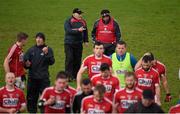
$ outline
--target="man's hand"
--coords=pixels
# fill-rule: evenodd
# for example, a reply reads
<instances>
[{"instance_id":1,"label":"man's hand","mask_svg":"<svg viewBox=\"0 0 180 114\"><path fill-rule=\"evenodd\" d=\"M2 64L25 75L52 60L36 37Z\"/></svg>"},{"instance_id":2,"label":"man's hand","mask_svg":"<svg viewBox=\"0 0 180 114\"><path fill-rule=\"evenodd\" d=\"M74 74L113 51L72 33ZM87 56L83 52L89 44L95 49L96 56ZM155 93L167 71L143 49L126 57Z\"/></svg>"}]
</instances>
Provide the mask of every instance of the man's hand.
<instances>
[{"instance_id":1,"label":"man's hand","mask_svg":"<svg viewBox=\"0 0 180 114\"><path fill-rule=\"evenodd\" d=\"M76 90L79 91L81 91L81 87L79 86L77 86Z\"/></svg>"},{"instance_id":2,"label":"man's hand","mask_svg":"<svg viewBox=\"0 0 180 114\"><path fill-rule=\"evenodd\" d=\"M55 99L56 101L55 96L50 96L50 98L43 104L46 105L51 105L55 104Z\"/></svg>"},{"instance_id":3,"label":"man's hand","mask_svg":"<svg viewBox=\"0 0 180 114\"><path fill-rule=\"evenodd\" d=\"M46 48L45 46L42 50L44 54L47 54L48 52L48 45Z\"/></svg>"},{"instance_id":4,"label":"man's hand","mask_svg":"<svg viewBox=\"0 0 180 114\"><path fill-rule=\"evenodd\" d=\"M90 44L87 42L84 43L86 47L87 46Z\"/></svg>"},{"instance_id":5,"label":"man's hand","mask_svg":"<svg viewBox=\"0 0 180 114\"><path fill-rule=\"evenodd\" d=\"M31 63L28 59L25 63L26 68L27 67L30 67L31 65Z\"/></svg>"},{"instance_id":6,"label":"man's hand","mask_svg":"<svg viewBox=\"0 0 180 114\"><path fill-rule=\"evenodd\" d=\"M81 32L86 29L82 26L82 27L79 28L78 31Z\"/></svg>"},{"instance_id":7,"label":"man's hand","mask_svg":"<svg viewBox=\"0 0 180 114\"><path fill-rule=\"evenodd\" d=\"M11 114L16 112L16 109L15 108L6 109L9 111L7 112Z\"/></svg>"},{"instance_id":8,"label":"man's hand","mask_svg":"<svg viewBox=\"0 0 180 114\"><path fill-rule=\"evenodd\" d=\"M172 98L170 93L168 94L166 94L165 102L170 102Z\"/></svg>"}]
</instances>

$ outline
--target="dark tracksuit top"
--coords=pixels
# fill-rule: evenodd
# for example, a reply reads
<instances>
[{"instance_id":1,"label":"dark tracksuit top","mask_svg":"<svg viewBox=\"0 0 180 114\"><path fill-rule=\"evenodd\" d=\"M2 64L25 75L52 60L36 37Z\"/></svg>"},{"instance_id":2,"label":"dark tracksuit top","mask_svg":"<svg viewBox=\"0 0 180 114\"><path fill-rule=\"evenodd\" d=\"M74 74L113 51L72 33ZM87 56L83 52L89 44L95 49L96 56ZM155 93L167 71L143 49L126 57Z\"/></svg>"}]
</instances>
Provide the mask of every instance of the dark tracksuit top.
<instances>
[{"instance_id":1,"label":"dark tracksuit top","mask_svg":"<svg viewBox=\"0 0 180 114\"><path fill-rule=\"evenodd\" d=\"M78 20L72 16L66 20L64 25L65 33L65 38L64 40L65 44L75 44L79 43L88 42L88 33L87 26L85 20L81 19L83 20ZM79 32L78 29L79 28L83 26L85 29L83 32Z\"/></svg>"},{"instance_id":2,"label":"dark tracksuit top","mask_svg":"<svg viewBox=\"0 0 180 114\"><path fill-rule=\"evenodd\" d=\"M53 51L49 46L48 49L48 54L44 54L42 50L42 49L47 46L46 45L38 46L36 45L32 47L25 53L24 60L25 61L29 60L31 62L31 66L27 69L29 69L29 78L36 79L48 79L49 77L49 73L48 71L49 65L53 65L55 61L53 53Z\"/></svg>"},{"instance_id":3,"label":"dark tracksuit top","mask_svg":"<svg viewBox=\"0 0 180 114\"><path fill-rule=\"evenodd\" d=\"M115 20L113 20L113 24L116 38L116 42L120 41L121 39L120 40L121 36L121 32L118 24ZM100 20L99 18L94 24L93 29L91 33L92 39L94 41L96 41L96 33L98 24ZM110 19L111 19L111 18L110 17ZM110 20L109 21L110 23Z\"/></svg>"}]
</instances>

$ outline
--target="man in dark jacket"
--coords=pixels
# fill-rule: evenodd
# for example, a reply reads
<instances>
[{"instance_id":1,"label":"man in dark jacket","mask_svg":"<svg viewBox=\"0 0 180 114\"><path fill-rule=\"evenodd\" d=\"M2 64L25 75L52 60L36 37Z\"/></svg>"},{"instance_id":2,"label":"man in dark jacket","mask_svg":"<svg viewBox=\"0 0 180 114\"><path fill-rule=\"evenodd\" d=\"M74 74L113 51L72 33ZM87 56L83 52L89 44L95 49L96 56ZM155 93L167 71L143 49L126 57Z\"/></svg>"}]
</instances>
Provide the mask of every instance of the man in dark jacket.
<instances>
[{"instance_id":1,"label":"man in dark jacket","mask_svg":"<svg viewBox=\"0 0 180 114\"><path fill-rule=\"evenodd\" d=\"M109 56L113 53L115 52L116 42L120 41L121 35L121 34L118 23L110 16L110 11L106 9L105 9L101 11L101 15L102 17L94 23L94 26L92 32L92 38L93 42L97 42L96 41L103 43L105 48L104 54L108 56Z\"/></svg>"},{"instance_id":2,"label":"man in dark jacket","mask_svg":"<svg viewBox=\"0 0 180 114\"><path fill-rule=\"evenodd\" d=\"M36 45L35 45L29 49L28 50L25 55L24 57L25 65L26 68L29 69L28 79L27 88L27 108L30 113L36 113L37 111L37 104L39 96L45 88L50 86L49 74L48 69L49 69L49 65L53 65L55 61L53 53L53 50L45 44L45 35L42 33L37 33L36 38Z\"/></svg>"},{"instance_id":3,"label":"man in dark jacket","mask_svg":"<svg viewBox=\"0 0 180 114\"><path fill-rule=\"evenodd\" d=\"M93 95L92 87L91 82L89 78L86 78L82 80L81 89L82 87L82 93L76 94L74 98L73 105L73 113L80 113L81 109L80 111L81 107L81 102L83 98L89 96L89 95Z\"/></svg>"},{"instance_id":4,"label":"man in dark jacket","mask_svg":"<svg viewBox=\"0 0 180 114\"><path fill-rule=\"evenodd\" d=\"M164 113L164 112L159 105L157 105L154 101L154 96L152 90L146 89L148 90L144 90L143 93L142 101L139 101L139 102L132 105L124 112L126 113Z\"/></svg>"},{"instance_id":5,"label":"man in dark jacket","mask_svg":"<svg viewBox=\"0 0 180 114\"><path fill-rule=\"evenodd\" d=\"M82 19L82 13L83 13L79 8L75 8L71 17L66 20L64 25L65 33L64 45L65 53L65 71L69 73L71 79L75 80L77 75L77 73L79 69L80 68L82 55L83 47L82 43L84 42L86 46L87 44L88 46L88 32L86 23L84 19Z\"/></svg>"}]
</instances>

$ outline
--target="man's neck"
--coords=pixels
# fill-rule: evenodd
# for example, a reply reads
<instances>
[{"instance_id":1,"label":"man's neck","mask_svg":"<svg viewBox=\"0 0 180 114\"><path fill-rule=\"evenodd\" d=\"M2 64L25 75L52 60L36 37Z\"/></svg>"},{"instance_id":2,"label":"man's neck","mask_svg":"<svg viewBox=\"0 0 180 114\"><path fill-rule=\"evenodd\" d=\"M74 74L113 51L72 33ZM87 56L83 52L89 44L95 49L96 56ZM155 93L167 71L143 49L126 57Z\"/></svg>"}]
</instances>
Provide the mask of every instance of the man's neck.
<instances>
[{"instance_id":1,"label":"man's neck","mask_svg":"<svg viewBox=\"0 0 180 114\"><path fill-rule=\"evenodd\" d=\"M15 89L13 84L12 86L10 85L6 85L6 89L9 91L13 91Z\"/></svg>"},{"instance_id":2,"label":"man's neck","mask_svg":"<svg viewBox=\"0 0 180 114\"><path fill-rule=\"evenodd\" d=\"M102 59L102 55L99 56L95 55L95 59Z\"/></svg>"},{"instance_id":3,"label":"man's neck","mask_svg":"<svg viewBox=\"0 0 180 114\"><path fill-rule=\"evenodd\" d=\"M16 44L20 47L22 47L22 43L17 41Z\"/></svg>"}]
</instances>

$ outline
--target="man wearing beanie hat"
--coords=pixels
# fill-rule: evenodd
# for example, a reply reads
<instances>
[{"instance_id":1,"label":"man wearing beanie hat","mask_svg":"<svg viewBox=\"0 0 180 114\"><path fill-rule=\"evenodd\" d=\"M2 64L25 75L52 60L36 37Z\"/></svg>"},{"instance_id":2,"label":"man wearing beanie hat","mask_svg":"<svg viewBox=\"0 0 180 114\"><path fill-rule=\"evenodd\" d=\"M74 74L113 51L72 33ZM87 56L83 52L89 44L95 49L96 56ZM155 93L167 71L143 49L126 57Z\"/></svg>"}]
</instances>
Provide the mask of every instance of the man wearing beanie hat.
<instances>
[{"instance_id":1,"label":"man wearing beanie hat","mask_svg":"<svg viewBox=\"0 0 180 114\"><path fill-rule=\"evenodd\" d=\"M97 20L94 24L94 26L92 32L92 38L93 42L97 42L96 41L103 43L105 48L104 54L108 56L109 56L113 53L115 52L115 46L116 42L120 41L121 35L120 29L118 23L113 19L114 18L110 16L110 11L106 9L105 9L101 11L101 18Z\"/></svg>"},{"instance_id":2,"label":"man wearing beanie hat","mask_svg":"<svg viewBox=\"0 0 180 114\"><path fill-rule=\"evenodd\" d=\"M53 50L45 44L45 36L44 34L40 32L41 33L37 33L35 37L36 43L35 45L30 48L29 48L24 57L25 65L26 68L29 69L28 77L27 90L27 106L28 112L32 113L36 113L37 111L37 104L39 96L45 88L50 86L49 74L48 70L49 66L54 64L55 61L53 53Z\"/></svg>"},{"instance_id":3,"label":"man wearing beanie hat","mask_svg":"<svg viewBox=\"0 0 180 114\"><path fill-rule=\"evenodd\" d=\"M86 22L82 17L82 13L83 13L79 8L75 8L74 10L73 8L72 16L66 20L64 24L65 36L64 42L65 60L65 71L70 74L68 75L70 76L69 79L75 80L77 75L77 73L79 69L81 64L81 60L82 56L83 46L82 44L85 43L86 46L88 43L88 32Z\"/></svg>"},{"instance_id":4,"label":"man wearing beanie hat","mask_svg":"<svg viewBox=\"0 0 180 114\"><path fill-rule=\"evenodd\" d=\"M146 88L143 92L142 101L140 101L137 103L131 105L125 112L126 113L164 113L164 112L159 105L154 102L154 95L152 91L153 90L147 89Z\"/></svg>"}]
</instances>

